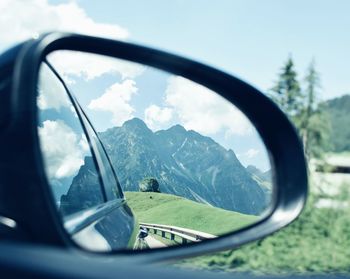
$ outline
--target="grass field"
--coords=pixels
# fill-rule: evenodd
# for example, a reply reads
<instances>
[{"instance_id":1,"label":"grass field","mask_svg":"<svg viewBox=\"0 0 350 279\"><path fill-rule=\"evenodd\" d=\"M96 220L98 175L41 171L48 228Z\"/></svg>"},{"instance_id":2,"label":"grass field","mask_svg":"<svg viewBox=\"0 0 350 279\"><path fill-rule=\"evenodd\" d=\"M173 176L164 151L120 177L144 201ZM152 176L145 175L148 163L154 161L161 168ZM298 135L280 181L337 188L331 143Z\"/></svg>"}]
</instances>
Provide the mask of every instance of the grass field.
<instances>
[{"instance_id":1,"label":"grass field","mask_svg":"<svg viewBox=\"0 0 350 279\"><path fill-rule=\"evenodd\" d=\"M174 195L150 192L124 192L129 205L140 222L153 223L177 226L196 230L216 235L221 235L253 223L257 220L257 216L246 215L236 212L225 210L189 200Z\"/></svg>"},{"instance_id":2,"label":"grass field","mask_svg":"<svg viewBox=\"0 0 350 279\"><path fill-rule=\"evenodd\" d=\"M350 207L326 207L320 208L316 206L319 202L319 200L324 198L325 193L317 194L310 190L307 204L303 212L297 220L289 226L270 236L265 238L243 246L241 248L189 259L176 263L177 267L196 269L204 269L217 271L236 272L245 272L263 274L288 274L303 273L320 274L324 273L343 274L350 275ZM339 202L350 201L350 184L344 184L340 190L338 195L328 197L335 202ZM311 189L315 188L315 185L311 185Z\"/></svg>"}]
</instances>

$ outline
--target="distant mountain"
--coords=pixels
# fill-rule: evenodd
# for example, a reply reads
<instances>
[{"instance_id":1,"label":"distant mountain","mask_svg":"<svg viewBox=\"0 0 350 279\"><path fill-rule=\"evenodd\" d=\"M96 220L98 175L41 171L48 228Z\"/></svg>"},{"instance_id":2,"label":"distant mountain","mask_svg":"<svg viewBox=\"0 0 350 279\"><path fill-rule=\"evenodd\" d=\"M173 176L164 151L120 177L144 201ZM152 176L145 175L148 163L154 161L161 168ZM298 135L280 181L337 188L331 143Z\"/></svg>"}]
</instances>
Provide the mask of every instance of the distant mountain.
<instances>
[{"instance_id":1,"label":"distant mountain","mask_svg":"<svg viewBox=\"0 0 350 279\"><path fill-rule=\"evenodd\" d=\"M272 193L272 173L271 169L267 171L263 172L261 170L256 167L252 165L248 165L246 168L246 170L250 173L252 178L260 185L265 192L267 197L271 197Z\"/></svg>"},{"instance_id":2,"label":"distant mountain","mask_svg":"<svg viewBox=\"0 0 350 279\"><path fill-rule=\"evenodd\" d=\"M344 95L344 96L332 99L322 103L321 106L328 114L330 119L331 127L330 143L330 147L332 151L337 152L350 151L350 115L349 117L350 109L350 95Z\"/></svg>"},{"instance_id":3,"label":"distant mountain","mask_svg":"<svg viewBox=\"0 0 350 279\"><path fill-rule=\"evenodd\" d=\"M270 191L262 182L252 178L252 174L243 167L232 150L227 150L209 137L204 136L192 130L188 131L180 125L176 125L166 130L152 132L142 120L135 118L126 122L120 127L115 127L99 134L115 169L120 183L124 191L138 191L138 183L146 177L153 177L157 179L161 193L173 194L210 205L247 214L259 214L268 206ZM91 160L87 157L84 164L80 169L78 175L74 178L67 194L62 196L61 201L62 210L66 213L73 212L80 207L87 206L78 204L84 200L84 193L95 196L86 200L93 204L99 196L85 187L93 187L97 179L92 171ZM82 195L76 195L80 191Z\"/></svg>"},{"instance_id":4,"label":"distant mountain","mask_svg":"<svg viewBox=\"0 0 350 279\"><path fill-rule=\"evenodd\" d=\"M61 196L60 204L60 208L61 214L65 216L86 209L90 208L93 206L100 204L103 199L101 194L99 180L93 159L88 155L84 160L84 164L80 168L78 174L74 177L71 185L68 190L67 194Z\"/></svg>"},{"instance_id":5,"label":"distant mountain","mask_svg":"<svg viewBox=\"0 0 350 279\"><path fill-rule=\"evenodd\" d=\"M251 174L256 176L263 181L271 183L272 178L271 175L272 175L271 170L270 170L263 172L259 169L256 167L252 165L248 165L246 168L247 171Z\"/></svg>"},{"instance_id":6,"label":"distant mountain","mask_svg":"<svg viewBox=\"0 0 350 279\"><path fill-rule=\"evenodd\" d=\"M142 120L135 118L126 122L120 127L114 127L100 134L101 139L104 144L114 166L120 182L124 191L138 191L138 182L147 177L155 177L159 183L161 192L173 194L222 208L249 214L259 214L266 206L266 191L251 176L241 164L232 150L227 150L210 138L191 130L187 131L181 125L176 125L166 130L163 130L153 133Z\"/></svg>"}]
</instances>

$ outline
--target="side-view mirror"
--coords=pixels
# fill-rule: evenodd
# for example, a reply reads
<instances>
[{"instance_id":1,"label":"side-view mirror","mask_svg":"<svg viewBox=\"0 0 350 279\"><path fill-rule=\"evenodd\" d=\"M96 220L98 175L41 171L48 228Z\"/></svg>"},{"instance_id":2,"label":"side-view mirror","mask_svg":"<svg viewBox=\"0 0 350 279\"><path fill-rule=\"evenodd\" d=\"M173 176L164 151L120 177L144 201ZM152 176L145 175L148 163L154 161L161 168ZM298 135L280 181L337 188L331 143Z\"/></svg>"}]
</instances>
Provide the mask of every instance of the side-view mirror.
<instances>
[{"instance_id":1,"label":"side-view mirror","mask_svg":"<svg viewBox=\"0 0 350 279\"><path fill-rule=\"evenodd\" d=\"M293 126L277 106L263 94L248 84L228 74L194 61L157 50L123 42L72 34L52 33L30 41L17 48L10 108L8 114L9 124L0 145L3 162L7 163L7 172L0 172L1 198L6 197L6 202L0 202L9 214L28 234L28 238L43 244L78 247L89 251L120 254L135 254L149 261L184 257L236 247L271 234L292 222L301 212L307 196L307 173L302 145Z\"/></svg>"}]
</instances>

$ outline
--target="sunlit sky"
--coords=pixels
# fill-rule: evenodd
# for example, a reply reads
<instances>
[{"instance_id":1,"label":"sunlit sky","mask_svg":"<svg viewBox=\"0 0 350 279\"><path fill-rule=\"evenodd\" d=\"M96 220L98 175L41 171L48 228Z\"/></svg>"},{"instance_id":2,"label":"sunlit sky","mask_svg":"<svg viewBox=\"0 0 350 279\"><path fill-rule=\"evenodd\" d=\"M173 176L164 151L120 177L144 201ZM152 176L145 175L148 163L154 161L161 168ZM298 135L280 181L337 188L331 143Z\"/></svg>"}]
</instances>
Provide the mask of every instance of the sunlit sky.
<instances>
[{"instance_id":1,"label":"sunlit sky","mask_svg":"<svg viewBox=\"0 0 350 279\"><path fill-rule=\"evenodd\" d=\"M311 0L306 1L298 0L264 0L236 0L175 0L169 1L159 0L137 1L133 0L123 1L116 0L90 1L77 0L73 1L21 0L1 0L0 5L0 50L4 50L14 44L31 37L37 37L39 33L55 30L78 32L87 34L124 40L139 43L173 52L215 66L241 78L264 92L271 88L282 65L289 56L293 57L301 82L310 60L315 59L317 69L321 76L321 84L320 99L328 99L350 92L348 65L350 61L350 16L350 1L342 0L333 1ZM258 150L258 145L245 145L238 153L252 154ZM102 73L91 73L97 76Z\"/></svg>"},{"instance_id":2,"label":"sunlit sky","mask_svg":"<svg viewBox=\"0 0 350 279\"><path fill-rule=\"evenodd\" d=\"M350 84L348 65L350 61L350 19L349 15L350 7L350 1L344 0L283 0L215 0L174 0L170 1L158 0L141 1L137 0L120 1L116 0L106 0L102 2L81 0L76 2L94 21L119 25L128 30L130 35L129 40L172 51L221 68L240 77L264 91L271 87L282 64L291 53L299 73L302 77L311 59L315 58L317 68L321 75L322 89L322 98L329 98L350 92ZM61 3L67 1L50 1L50 3Z\"/></svg>"}]
</instances>

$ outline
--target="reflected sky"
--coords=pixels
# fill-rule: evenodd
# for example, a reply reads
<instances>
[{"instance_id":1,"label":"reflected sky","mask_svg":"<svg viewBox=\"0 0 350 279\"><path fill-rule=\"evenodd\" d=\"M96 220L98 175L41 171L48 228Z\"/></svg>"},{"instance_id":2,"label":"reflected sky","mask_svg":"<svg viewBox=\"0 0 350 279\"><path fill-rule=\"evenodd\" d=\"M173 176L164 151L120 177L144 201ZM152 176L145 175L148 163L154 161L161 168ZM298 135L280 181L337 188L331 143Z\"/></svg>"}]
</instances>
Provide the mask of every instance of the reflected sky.
<instances>
[{"instance_id":1,"label":"reflected sky","mask_svg":"<svg viewBox=\"0 0 350 279\"><path fill-rule=\"evenodd\" d=\"M270 165L266 150L253 126L239 110L219 96L206 88L180 77L148 67L126 61L88 54L70 53L65 50L51 54L48 58L50 62L60 73L88 115L95 127L100 132L115 126L120 126L126 121L135 117L142 119L152 131L166 129L177 124L184 126L187 130L195 130L203 135L211 137L227 149L232 149L244 166L253 165L263 171L270 170ZM73 68L71 56L75 62Z\"/></svg>"}]
</instances>

